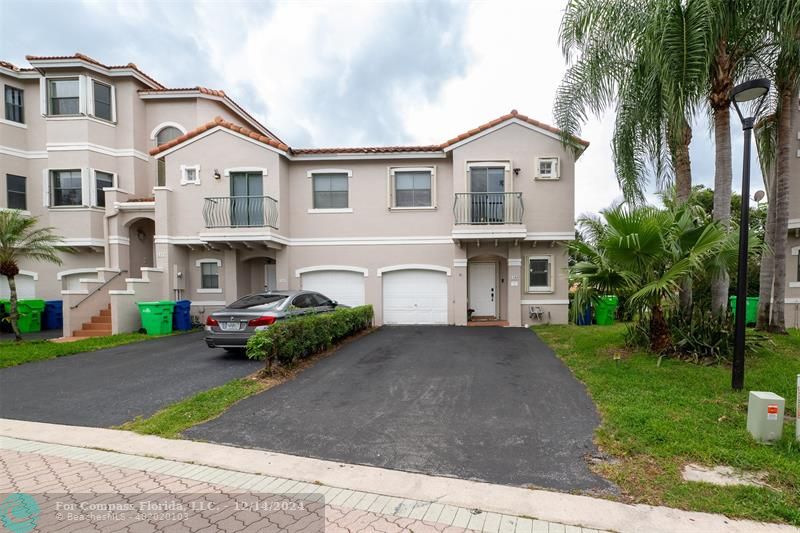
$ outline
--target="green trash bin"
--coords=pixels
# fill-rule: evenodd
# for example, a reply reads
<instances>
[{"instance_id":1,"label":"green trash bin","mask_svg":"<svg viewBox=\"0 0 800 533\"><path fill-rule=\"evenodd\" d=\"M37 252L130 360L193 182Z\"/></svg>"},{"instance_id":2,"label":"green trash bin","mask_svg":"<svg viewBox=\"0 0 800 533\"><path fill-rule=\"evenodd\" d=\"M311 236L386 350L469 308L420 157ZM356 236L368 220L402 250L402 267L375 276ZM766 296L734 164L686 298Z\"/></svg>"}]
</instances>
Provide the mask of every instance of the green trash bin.
<instances>
[{"instance_id":1,"label":"green trash bin","mask_svg":"<svg viewBox=\"0 0 800 533\"><path fill-rule=\"evenodd\" d=\"M18 300L18 311L19 317L17 322L20 333L28 333L41 331L41 316L45 306L44 300L34 299Z\"/></svg>"},{"instance_id":2,"label":"green trash bin","mask_svg":"<svg viewBox=\"0 0 800 533\"><path fill-rule=\"evenodd\" d=\"M757 321L759 301L759 297L746 297L746 326L755 326ZM736 313L736 306L737 296L729 296L729 303L732 315L735 319Z\"/></svg>"},{"instance_id":3,"label":"green trash bin","mask_svg":"<svg viewBox=\"0 0 800 533\"><path fill-rule=\"evenodd\" d=\"M172 332L172 318L174 302L168 301L158 301L156 302L137 302L140 312L143 327L146 331L148 335L162 335Z\"/></svg>"},{"instance_id":4,"label":"green trash bin","mask_svg":"<svg viewBox=\"0 0 800 533\"><path fill-rule=\"evenodd\" d=\"M618 304L618 297L612 295L610 296L603 296L596 305L595 312L595 317L597 325L610 325L614 324L616 311Z\"/></svg>"}]
</instances>

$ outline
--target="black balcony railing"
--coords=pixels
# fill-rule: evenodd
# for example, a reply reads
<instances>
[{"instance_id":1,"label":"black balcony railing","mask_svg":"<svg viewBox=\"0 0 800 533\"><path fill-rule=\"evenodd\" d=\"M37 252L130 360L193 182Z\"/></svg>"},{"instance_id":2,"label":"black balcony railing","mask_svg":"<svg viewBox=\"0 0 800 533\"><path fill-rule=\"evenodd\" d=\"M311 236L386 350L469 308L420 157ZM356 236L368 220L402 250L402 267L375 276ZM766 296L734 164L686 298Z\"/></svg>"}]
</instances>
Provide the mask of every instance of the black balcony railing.
<instances>
[{"instance_id":1,"label":"black balcony railing","mask_svg":"<svg viewBox=\"0 0 800 533\"><path fill-rule=\"evenodd\" d=\"M249 227L269 227L277 229L278 217L278 201L268 196L227 196L225 197L207 197L204 202L203 213L206 228Z\"/></svg>"},{"instance_id":2,"label":"black balcony railing","mask_svg":"<svg viewBox=\"0 0 800 533\"><path fill-rule=\"evenodd\" d=\"M455 194L454 210L455 224L477 224L481 225L500 224L521 224L524 211L521 193L517 192L487 193L477 192Z\"/></svg>"}]
</instances>

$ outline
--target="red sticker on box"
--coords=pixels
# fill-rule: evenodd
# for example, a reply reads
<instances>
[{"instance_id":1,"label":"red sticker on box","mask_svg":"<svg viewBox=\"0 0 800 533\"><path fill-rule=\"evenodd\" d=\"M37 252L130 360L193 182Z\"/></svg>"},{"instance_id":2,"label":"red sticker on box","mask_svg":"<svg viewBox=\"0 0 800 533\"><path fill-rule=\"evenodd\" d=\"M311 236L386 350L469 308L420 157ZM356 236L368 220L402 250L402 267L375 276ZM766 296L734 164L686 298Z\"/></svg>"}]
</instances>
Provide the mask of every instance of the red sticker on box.
<instances>
[{"instance_id":1,"label":"red sticker on box","mask_svg":"<svg viewBox=\"0 0 800 533\"><path fill-rule=\"evenodd\" d=\"M767 406L767 419L770 420L777 420L778 416L779 406L776 404L771 404Z\"/></svg>"}]
</instances>

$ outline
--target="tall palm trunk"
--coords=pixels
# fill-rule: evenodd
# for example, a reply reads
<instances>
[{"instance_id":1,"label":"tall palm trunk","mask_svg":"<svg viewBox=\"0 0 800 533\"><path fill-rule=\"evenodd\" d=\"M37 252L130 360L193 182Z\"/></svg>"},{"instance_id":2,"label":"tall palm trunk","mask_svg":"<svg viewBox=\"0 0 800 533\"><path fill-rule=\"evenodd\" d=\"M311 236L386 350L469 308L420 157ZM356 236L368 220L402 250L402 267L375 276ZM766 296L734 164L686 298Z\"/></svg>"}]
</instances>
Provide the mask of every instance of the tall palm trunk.
<instances>
[{"instance_id":1,"label":"tall palm trunk","mask_svg":"<svg viewBox=\"0 0 800 533\"><path fill-rule=\"evenodd\" d=\"M765 244L760 261L759 288L759 305L756 328L760 330L768 330L771 320L775 262L775 241L777 222L777 204L775 168L774 164L769 167L764 166L765 185L768 192L767 217L765 232ZM771 157L767 153L760 157Z\"/></svg>"},{"instance_id":2,"label":"tall palm trunk","mask_svg":"<svg viewBox=\"0 0 800 533\"><path fill-rule=\"evenodd\" d=\"M652 352L657 353L663 353L671 344L671 337L668 324L664 315L663 309L660 304L654 304L651 309L650 326L650 347Z\"/></svg>"},{"instance_id":3,"label":"tall palm trunk","mask_svg":"<svg viewBox=\"0 0 800 533\"><path fill-rule=\"evenodd\" d=\"M678 202L682 204L689 200L692 189L692 175L691 168L690 151L689 147L692 139L692 129L688 122L684 121L680 137L680 142L673 144L673 155L675 163L675 185ZM691 314L693 302L692 279L688 277L681 283L680 296L680 306L683 311Z\"/></svg>"},{"instance_id":4,"label":"tall palm trunk","mask_svg":"<svg viewBox=\"0 0 800 533\"><path fill-rule=\"evenodd\" d=\"M786 269L786 255L788 243L790 148L792 141L791 119L794 104L796 105L798 89L790 84L782 84L778 86L780 102L780 109L778 118L777 141L776 174L776 213L774 261L775 261L774 278L773 319L769 329L774 332L785 333L785 301L787 274Z\"/></svg>"},{"instance_id":5,"label":"tall palm trunk","mask_svg":"<svg viewBox=\"0 0 800 533\"><path fill-rule=\"evenodd\" d=\"M10 293L10 314L9 318L15 337L15 341L21 341L22 337L18 325L18 300L17 289L15 280L15 276L12 275L7 277Z\"/></svg>"},{"instance_id":6,"label":"tall palm trunk","mask_svg":"<svg viewBox=\"0 0 800 533\"><path fill-rule=\"evenodd\" d=\"M730 228L732 183L730 120L730 96L733 85L733 78L732 74L733 62L727 48L727 40L724 36L718 43L712 70L712 86L710 96L710 103L713 113L715 140L715 170L713 216L714 220L720 222L726 230ZM727 304L730 282L729 274L725 271L718 279L712 280L711 290L712 312L719 314L724 313Z\"/></svg>"}]
</instances>

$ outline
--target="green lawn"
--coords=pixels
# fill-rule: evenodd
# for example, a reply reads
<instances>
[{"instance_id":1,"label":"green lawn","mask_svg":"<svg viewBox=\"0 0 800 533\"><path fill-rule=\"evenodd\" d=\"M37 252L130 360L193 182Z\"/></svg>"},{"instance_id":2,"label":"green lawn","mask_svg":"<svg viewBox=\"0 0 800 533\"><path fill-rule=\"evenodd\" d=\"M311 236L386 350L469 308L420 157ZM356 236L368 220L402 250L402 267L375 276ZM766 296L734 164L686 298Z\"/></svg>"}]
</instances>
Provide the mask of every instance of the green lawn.
<instances>
[{"instance_id":1,"label":"green lawn","mask_svg":"<svg viewBox=\"0 0 800 533\"><path fill-rule=\"evenodd\" d=\"M229 382L221 386L199 393L192 397L178 402L160 410L148 418L138 418L122 425L117 428L127 430L143 434L156 435L168 438L178 438L183 430L218 416L238 401L264 390L269 387L269 382L248 378L241 378Z\"/></svg>"},{"instance_id":2,"label":"green lawn","mask_svg":"<svg viewBox=\"0 0 800 533\"><path fill-rule=\"evenodd\" d=\"M88 338L72 342L57 343L46 340L36 341L8 342L0 343L0 368L14 366L34 361L49 359L102 349L147 340L155 337L137 333L128 333L109 336Z\"/></svg>"},{"instance_id":3,"label":"green lawn","mask_svg":"<svg viewBox=\"0 0 800 533\"><path fill-rule=\"evenodd\" d=\"M766 352L747 359L745 392L733 392L730 387L730 368L725 366L705 367L665 358L658 367L656 356L625 350L622 340L623 325L601 327L551 326L535 328L536 333L552 347L578 378L585 383L602 416L602 423L596 434L596 441L603 451L621 461L598 466L598 472L618 484L629 501L675 507L767 521L780 521L800 525L800 444L794 441L794 424L786 422L783 440L771 446L754 443L746 430L747 390L770 390L786 398L787 414L794 415L796 374L800 373L800 335L796 330L789 336L773 336L774 345ZM728 465L745 470L768 472L766 480L774 489L745 487L722 487L682 481L680 469L688 461L708 465Z\"/></svg>"}]
</instances>

